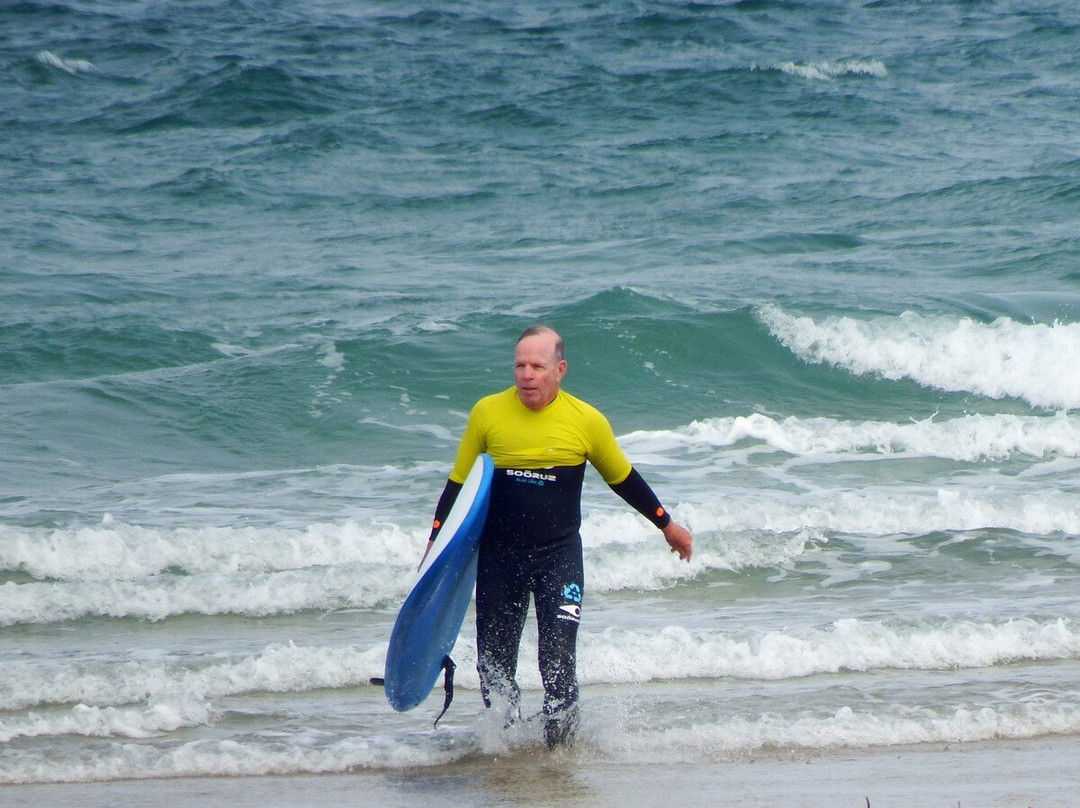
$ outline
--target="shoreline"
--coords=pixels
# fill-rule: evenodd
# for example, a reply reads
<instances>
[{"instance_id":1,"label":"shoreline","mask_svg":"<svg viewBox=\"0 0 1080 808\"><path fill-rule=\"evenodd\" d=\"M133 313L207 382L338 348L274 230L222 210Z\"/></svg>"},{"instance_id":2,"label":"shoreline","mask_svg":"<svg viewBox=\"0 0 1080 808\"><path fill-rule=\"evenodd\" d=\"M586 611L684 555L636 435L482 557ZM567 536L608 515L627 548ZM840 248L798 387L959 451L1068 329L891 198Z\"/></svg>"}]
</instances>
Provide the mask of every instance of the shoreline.
<instances>
[{"instance_id":1,"label":"shoreline","mask_svg":"<svg viewBox=\"0 0 1080 808\"><path fill-rule=\"evenodd\" d=\"M429 808L435 800L460 807L580 805L589 808L655 804L666 807L711 808L718 804L737 804L742 808L921 808L967 808L1075 808L1080 790L1080 736L1057 736L1032 739L863 749L777 752L741 760L645 766L592 761L580 750L553 753L537 750L506 756L477 757L448 766L390 771L227 778L211 777L0 786L0 800L7 804L34 804L56 808L95 808L120 804L156 808L182 808L226 803L232 808L288 808L301 803L328 808L383 804L403 808Z\"/></svg>"}]
</instances>

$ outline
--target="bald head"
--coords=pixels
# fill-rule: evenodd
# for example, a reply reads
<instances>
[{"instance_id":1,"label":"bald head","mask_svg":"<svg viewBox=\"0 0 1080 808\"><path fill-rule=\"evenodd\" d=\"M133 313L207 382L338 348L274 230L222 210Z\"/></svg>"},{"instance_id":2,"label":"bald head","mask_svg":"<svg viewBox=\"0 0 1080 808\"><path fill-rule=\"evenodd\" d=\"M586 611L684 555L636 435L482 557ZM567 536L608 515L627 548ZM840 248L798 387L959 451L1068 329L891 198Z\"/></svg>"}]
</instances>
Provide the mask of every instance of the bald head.
<instances>
[{"instance_id":1,"label":"bald head","mask_svg":"<svg viewBox=\"0 0 1080 808\"><path fill-rule=\"evenodd\" d=\"M547 326L541 325L534 325L524 330L518 339L517 344L530 337L541 336L546 336L551 338L554 342L554 349L557 360L561 362L564 358L564 344L560 335L553 329Z\"/></svg>"},{"instance_id":2,"label":"bald head","mask_svg":"<svg viewBox=\"0 0 1080 808\"><path fill-rule=\"evenodd\" d=\"M525 330L517 341L514 357L514 378L518 397L526 407L535 411L542 410L556 398L561 380L564 376L567 364L563 356L563 341L556 331L546 326L534 326Z\"/></svg>"}]
</instances>

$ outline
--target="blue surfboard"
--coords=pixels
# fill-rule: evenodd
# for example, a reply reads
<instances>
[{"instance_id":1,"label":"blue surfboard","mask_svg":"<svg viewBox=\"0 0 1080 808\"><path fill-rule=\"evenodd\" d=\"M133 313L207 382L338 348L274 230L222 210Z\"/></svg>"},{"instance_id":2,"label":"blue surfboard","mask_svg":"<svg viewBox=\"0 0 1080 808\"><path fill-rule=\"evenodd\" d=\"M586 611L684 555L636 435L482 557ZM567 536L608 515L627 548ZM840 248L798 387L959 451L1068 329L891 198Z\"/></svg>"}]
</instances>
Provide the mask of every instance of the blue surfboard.
<instances>
[{"instance_id":1,"label":"blue surfboard","mask_svg":"<svg viewBox=\"0 0 1080 808\"><path fill-rule=\"evenodd\" d=\"M426 699L431 692L460 631L475 586L479 538L486 519L494 466L490 455L482 454L475 461L442 528L419 571L417 579L398 613L391 636L385 665L384 685L387 698L394 710L405 711L414 708Z\"/></svg>"}]
</instances>

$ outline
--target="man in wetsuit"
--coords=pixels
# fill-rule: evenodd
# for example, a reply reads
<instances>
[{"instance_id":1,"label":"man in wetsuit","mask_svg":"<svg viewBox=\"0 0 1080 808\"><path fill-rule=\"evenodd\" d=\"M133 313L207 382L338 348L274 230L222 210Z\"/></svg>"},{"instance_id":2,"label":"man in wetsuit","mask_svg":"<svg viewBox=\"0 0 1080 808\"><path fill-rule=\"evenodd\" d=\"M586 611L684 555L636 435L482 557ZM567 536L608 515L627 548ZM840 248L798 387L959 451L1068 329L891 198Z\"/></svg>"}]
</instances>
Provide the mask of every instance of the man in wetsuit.
<instances>
[{"instance_id":1,"label":"man in wetsuit","mask_svg":"<svg viewBox=\"0 0 1080 808\"><path fill-rule=\"evenodd\" d=\"M535 601L538 626L538 658L545 694L543 710L545 741L549 747L572 742L577 720L576 642L584 588L581 538L581 492L587 460L619 495L661 529L672 551L689 562L692 538L688 531L671 520L652 490L624 456L605 417L596 409L559 388L567 367L559 334L549 328L538 326L526 330L515 345L513 387L480 400L472 410L449 479L437 506L428 550L477 456L484 451L492 456L495 468L487 520L480 541L476 594L478 672L485 705L490 707L497 698L513 721L518 711L519 691L515 679L519 645L532 594Z\"/></svg>"}]
</instances>

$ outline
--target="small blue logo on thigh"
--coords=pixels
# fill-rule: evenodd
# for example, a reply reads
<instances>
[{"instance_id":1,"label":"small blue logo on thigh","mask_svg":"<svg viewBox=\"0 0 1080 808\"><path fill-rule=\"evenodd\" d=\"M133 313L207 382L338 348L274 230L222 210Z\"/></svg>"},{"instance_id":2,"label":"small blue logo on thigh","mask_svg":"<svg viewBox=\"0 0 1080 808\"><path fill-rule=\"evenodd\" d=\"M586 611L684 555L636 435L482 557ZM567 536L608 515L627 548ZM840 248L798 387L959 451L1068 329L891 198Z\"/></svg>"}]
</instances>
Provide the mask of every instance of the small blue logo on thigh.
<instances>
[{"instance_id":1,"label":"small blue logo on thigh","mask_svg":"<svg viewBox=\"0 0 1080 808\"><path fill-rule=\"evenodd\" d=\"M562 593L564 599L570 602L580 604L582 599L582 591L579 585L575 583L570 583L565 586Z\"/></svg>"}]
</instances>

